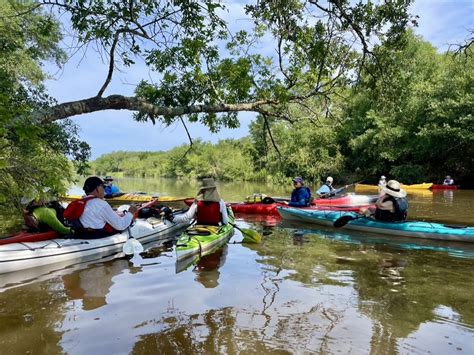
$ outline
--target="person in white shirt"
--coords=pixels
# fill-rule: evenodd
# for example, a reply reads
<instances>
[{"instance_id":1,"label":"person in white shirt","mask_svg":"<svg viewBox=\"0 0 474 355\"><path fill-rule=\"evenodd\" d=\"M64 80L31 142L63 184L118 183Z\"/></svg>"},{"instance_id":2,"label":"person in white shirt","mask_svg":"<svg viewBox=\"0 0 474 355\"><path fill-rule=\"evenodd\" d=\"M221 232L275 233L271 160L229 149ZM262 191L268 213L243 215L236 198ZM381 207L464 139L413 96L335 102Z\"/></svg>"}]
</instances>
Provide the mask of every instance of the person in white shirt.
<instances>
[{"instance_id":1,"label":"person in white shirt","mask_svg":"<svg viewBox=\"0 0 474 355\"><path fill-rule=\"evenodd\" d=\"M220 225L228 223L228 218L227 209L224 201L220 197L213 178L204 178L200 189L195 200L186 213L179 216L173 217L171 214L165 217L176 223L188 222L196 218L196 223L200 225Z\"/></svg>"},{"instance_id":2,"label":"person in white shirt","mask_svg":"<svg viewBox=\"0 0 474 355\"><path fill-rule=\"evenodd\" d=\"M85 199L88 199L83 212L79 219L84 229L83 233L100 237L112 234L118 231L122 231L128 228L132 222L134 213L137 211L137 207L133 205L129 207L128 212L121 216L118 215L107 202L103 200L105 194L104 183L99 177L93 176L86 179L83 188L86 195Z\"/></svg>"},{"instance_id":3,"label":"person in white shirt","mask_svg":"<svg viewBox=\"0 0 474 355\"><path fill-rule=\"evenodd\" d=\"M443 185L454 185L454 181L448 174L443 182Z\"/></svg>"}]
</instances>

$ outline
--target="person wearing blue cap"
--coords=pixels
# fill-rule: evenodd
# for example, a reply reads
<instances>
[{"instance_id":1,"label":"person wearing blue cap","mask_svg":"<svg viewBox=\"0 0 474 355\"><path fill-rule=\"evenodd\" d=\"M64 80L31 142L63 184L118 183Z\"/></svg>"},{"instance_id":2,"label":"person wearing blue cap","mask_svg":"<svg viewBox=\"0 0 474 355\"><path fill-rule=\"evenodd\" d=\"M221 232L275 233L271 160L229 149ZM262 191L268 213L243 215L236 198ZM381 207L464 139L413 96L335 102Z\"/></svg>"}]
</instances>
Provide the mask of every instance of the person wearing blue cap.
<instances>
[{"instance_id":1,"label":"person wearing blue cap","mask_svg":"<svg viewBox=\"0 0 474 355\"><path fill-rule=\"evenodd\" d=\"M308 207L311 202L311 192L308 187L304 186L304 180L298 176L293 179L294 189L291 195L291 199L288 205L294 207Z\"/></svg>"}]
</instances>

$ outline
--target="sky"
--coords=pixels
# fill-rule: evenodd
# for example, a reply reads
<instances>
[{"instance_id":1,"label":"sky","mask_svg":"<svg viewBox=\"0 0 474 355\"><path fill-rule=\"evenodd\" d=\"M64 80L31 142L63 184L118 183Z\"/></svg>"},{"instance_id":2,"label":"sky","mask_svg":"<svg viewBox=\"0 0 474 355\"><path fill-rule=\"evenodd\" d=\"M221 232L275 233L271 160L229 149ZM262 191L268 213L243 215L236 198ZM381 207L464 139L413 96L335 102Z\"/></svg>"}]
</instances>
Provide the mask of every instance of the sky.
<instances>
[{"instance_id":1,"label":"sky","mask_svg":"<svg viewBox=\"0 0 474 355\"><path fill-rule=\"evenodd\" d=\"M80 137L91 145L91 159L95 159L103 154L118 150L133 151L164 151L189 142L183 126L179 123L166 127L162 124L140 123L132 120L132 112L109 110L73 117L72 120L80 126ZM441 51L446 50L450 44L460 43L467 38L469 28L474 30L474 0L418 0L412 7L412 13L419 15L418 26L414 31ZM54 78L46 82L47 91L60 103L95 96L105 79L107 71L107 63L103 63L95 51L90 50L84 54L79 53L72 57L60 71L49 65L45 67ZM143 78L148 78L149 74L144 63L138 63L126 71L115 72L112 81L103 96L118 94L132 96L134 87ZM219 139L232 138L240 138L247 135L250 122L257 116L253 113L239 113L241 125L238 129L223 129L217 134L210 133L206 127L197 123L191 124L187 123L192 138L216 143ZM243 9L243 3L253 1L235 1L228 6L229 11L224 14L231 29L245 26L251 22L246 19Z\"/></svg>"}]
</instances>

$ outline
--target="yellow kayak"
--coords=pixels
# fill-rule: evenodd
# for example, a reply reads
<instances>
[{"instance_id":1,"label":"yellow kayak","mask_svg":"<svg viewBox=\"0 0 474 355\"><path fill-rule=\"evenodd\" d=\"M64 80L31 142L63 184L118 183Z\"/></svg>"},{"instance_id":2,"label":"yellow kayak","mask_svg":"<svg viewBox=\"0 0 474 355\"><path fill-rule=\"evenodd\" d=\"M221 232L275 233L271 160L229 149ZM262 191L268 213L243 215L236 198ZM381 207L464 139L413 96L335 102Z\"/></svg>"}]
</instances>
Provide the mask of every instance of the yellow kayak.
<instances>
[{"instance_id":1,"label":"yellow kayak","mask_svg":"<svg viewBox=\"0 0 474 355\"><path fill-rule=\"evenodd\" d=\"M405 190L405 191L426 190L430 189L433 184L434 183L423 183L419 184L407 185L401 184L401 188ZM370 191L377 192L378 190L378 186L376 185L356 184L355 189L355 191Z\"/></svg>"},{"instance_id":2,"label":"yellow kayak","mask_svg":"<svg viewBox=\"0 0 474 355\"><path fill-rule=\"evenodd\" d=\"M117 194L112 197L105 198L106 201L113 203L139 203L148 202L152 200L157 200L161 202L176 202L183 201L190 198L188 197L173 197L165 196L149 195L137 193L120 193L122 194ZM69 201L82 199L83 195L66 195L60 198Z\"/></svg>"}]
</instances>

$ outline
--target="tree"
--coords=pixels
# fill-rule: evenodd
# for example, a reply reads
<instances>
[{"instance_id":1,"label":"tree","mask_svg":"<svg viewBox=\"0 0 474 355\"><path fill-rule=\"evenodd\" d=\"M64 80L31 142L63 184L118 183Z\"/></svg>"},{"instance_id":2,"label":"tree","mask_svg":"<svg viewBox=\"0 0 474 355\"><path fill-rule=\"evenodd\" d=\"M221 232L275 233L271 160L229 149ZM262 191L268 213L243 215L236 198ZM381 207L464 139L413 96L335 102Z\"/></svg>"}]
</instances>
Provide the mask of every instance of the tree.
<instances>
[{"instance_id":1,"label":"tree","mask_svg":"<svg viewBox=\"0 0 474 355\"><path fill-rule=\"evenodd\" d=\"M94 44L109 56L109 69L102 87L97 89L97 93L89 98L48 107L35 113L34 117L46 123L81 114L110 109L122 109L136 111L135 119L142 121L159 119L168 124L185 116L191 121L200 120L215 132L222 126L233 127L238 126L237 111L252 111L289 120L288 104L304 104L307 99L316 96L329 100L337 88L355 80L366 59L373 56L373 42L387 43L393 46L407 25L413 20L407 11L412 0L386 2L378 5L360 0L354 4L348 0L313 1L299 0L263 0L246 6L247 15L254 23L254 28L231 33L222 17L226 3L215 0L178 0L170 1L130 0L103 1L39 0L29 8L50 7L60 15L69 14L72 28L81 47ZM135 57L141 57L157 75L157 84L144 81L137 87L135 97L126 97L119 94L103 96L112 78L117 65L131 66ZM265 56L260 53L263 39L275 46L276 56ZM26 11L22 7L18 12L20 17Z\"/></svg>"},{"instance_id":2,"label":"tree","mask_svg":"<svg viewBox=\"0 0 474 355\"><path fill-rule=\"evenodd\" d=\"M46 108L54 104L53 100L46 95L42 83L45 77L39 64L44 60L53 60L60 64L63 60L64 54L57 45L61 37L57 22L50 17L37 11L29 11L22 16L17 16L10 2L0 2L0 11L2 18L0 25L0 46L2 53L0 61L0 205L7 203L20 207L21 198L44 193L46 187L59 192L64 190L64 182L71 181L73 176L67 156L72 157L80 172L89 156L89 146L77 138L77 130L74 124L68 120L58 123L39 124L31 115L32 111Z\"/></svg>"},{"instance_id":3,"label":"tree","mask_svg":"<svg viewBox=\"0 0 474 355\"><path fill-rule=\"evenodd\" d=\"M363 176L376 176L382 174L388 174L406 183L419 182L422 178L431 181L438 181L446 174L454 175L459 179L468 181L474 170L472 157L474 153L474 118L472 114L474 99L472 92L474 81L474 58L466 54L454 55L453 51L438 55L434 47L409 31L404 36L406 44L405 49L395 52L383 46L377 49L377 59L384 62L385 74L381 80L375 80L368 72L364 74L360 85L355 88L343 114L346 118L343 127L339 132L339 142L348 142L342 152L345 157L348 170L357 171Z\"/></svg>"}]
</instances>

